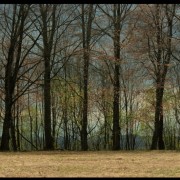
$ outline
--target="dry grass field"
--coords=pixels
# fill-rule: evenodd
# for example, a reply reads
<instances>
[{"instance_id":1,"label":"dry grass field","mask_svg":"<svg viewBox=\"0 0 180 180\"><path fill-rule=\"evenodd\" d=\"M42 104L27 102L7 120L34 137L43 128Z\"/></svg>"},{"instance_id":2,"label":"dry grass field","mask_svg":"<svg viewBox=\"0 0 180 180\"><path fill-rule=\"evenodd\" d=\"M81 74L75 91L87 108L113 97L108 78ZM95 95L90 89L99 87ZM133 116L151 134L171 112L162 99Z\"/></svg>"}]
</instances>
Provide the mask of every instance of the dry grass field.
<instances>
[{"instance_id":1,"label":"dry grass field","mask_svg":"<svg viewBox=\"0 0 180 180\"><path fill-rule=\"evenodd\" d=\"M176 151L112 151L92 151L84 152L62 151L55 151L51 152L47 151L41 151L37 152L18 152L14 153L2 152L0 154L0 177L180 177L180 152Z\"/></svg>"}]
</instances>

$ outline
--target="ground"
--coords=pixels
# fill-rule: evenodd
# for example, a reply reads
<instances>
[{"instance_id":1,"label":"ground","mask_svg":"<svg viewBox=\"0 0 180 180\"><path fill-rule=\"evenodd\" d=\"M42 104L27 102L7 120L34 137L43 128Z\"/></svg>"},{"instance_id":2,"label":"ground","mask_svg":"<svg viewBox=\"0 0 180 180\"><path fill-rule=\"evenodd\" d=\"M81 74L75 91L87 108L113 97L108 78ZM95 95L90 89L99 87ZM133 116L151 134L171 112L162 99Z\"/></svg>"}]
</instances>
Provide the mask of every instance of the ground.
<instances>
[{"instance_id":1,"label":"ground","mask_svg":"<svg viewBox=\"0 0 180 180\"><path fill-rule=\"evenodd\" d=\"M0 152L0 177L180 177L180 152L176 151L89 151L85 152L67 151L40 151L36 152Z\"/></svg>"}]
</instances>

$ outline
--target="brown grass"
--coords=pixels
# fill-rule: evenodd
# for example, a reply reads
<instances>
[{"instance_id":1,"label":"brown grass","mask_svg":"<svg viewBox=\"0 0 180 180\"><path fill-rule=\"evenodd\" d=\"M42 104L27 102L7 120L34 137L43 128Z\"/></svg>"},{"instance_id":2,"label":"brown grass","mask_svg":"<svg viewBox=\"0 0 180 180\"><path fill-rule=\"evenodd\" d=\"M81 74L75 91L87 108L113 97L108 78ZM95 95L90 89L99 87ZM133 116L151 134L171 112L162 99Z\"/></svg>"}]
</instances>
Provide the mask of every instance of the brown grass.
<instances>
[{"instance_id":1,"label":"brown grass","mask_svg":"<svg viewBox=\"0 0 180 180\"><path fill-rule=\"evenodd\" d=\"M57 151L49 152L40 151L38 152L26 152L6 153L0 153L0 177L180 177L180 152L174 151L110 151L100 151L92 152L94 151L82 152Z\"/></svg>"}]
</instances>

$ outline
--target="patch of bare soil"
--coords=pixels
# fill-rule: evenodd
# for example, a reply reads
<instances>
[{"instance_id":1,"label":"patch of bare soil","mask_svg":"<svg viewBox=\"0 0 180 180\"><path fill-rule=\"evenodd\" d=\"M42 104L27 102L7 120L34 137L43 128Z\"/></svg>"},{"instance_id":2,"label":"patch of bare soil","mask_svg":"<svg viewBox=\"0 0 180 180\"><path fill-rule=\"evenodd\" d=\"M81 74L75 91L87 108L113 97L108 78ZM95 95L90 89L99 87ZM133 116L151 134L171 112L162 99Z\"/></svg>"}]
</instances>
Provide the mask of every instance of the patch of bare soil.
<instances>
[{"instance_id":1,"label":"patch of bare soil","mask_svg":"<svg viewBox=\"0 0 180 180\"><path fill-rule=\"evenodd\" d=\"M180 177L180 152L176 151L112 151L100 151L96 152L90 151L86 152L62 151L52 151L50 152L41 151L37 152L18 152L14 153L0 152L0 177Z\"/></svg>"}]
</instances>

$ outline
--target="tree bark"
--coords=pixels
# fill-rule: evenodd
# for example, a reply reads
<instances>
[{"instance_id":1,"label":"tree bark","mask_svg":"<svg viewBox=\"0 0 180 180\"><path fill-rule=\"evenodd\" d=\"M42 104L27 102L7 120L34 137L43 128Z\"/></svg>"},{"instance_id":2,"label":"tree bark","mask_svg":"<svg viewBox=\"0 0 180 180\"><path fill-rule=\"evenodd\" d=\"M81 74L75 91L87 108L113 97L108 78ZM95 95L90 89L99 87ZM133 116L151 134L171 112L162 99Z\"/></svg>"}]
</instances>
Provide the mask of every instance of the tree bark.
<instances>
[{"instance_id":1,"label":"tree bark","mask_svg":"<svg viewBox=\"0 0 180 180\"><path fill-rule=\"evenodd\" d=\"M44 149L47 150L52 150L53 148L53 139L51 133L51 104L50 83L50 57L45 56L44 58L45 62L45 66L44 79L44 118L45 134L45 145Z\"/></svg>"},{"instance_id":2,"label":"tree bark","mask_svg":"<svg viewBox=\"0 0 180 180\"><path fill-rule=\"evenodd\" d=\"M52 5L45 4L47 5L40 5L40 9L42 20L42 32L44 49L43 53L44 61L44 104L44 118L45 138L45 144L44 149L46 150L50 150L54 149L53 142L53 138L51 132L52 132L51 127L51 92L50 94L51 88L51 76L50 78L51 70L51 54L53 46L53 41L56 25L56 19L55 15L56 11L56 5ZM51 28L52 29L48 30L48 25L50 19L52 23ZM50 13L51 11L51 19L48 18L48 13Z\"/></svg>"},{"instance_id":3,"label":"tree bark","mask_svg":"<svg viewBox=\"0 0 180 180\"><path fill-rule=\"evenodd\" d=\"M114 7L114 44L114 49L115 65L114 74L114 78L113 89L114 87L113 94L114 92L113 99L113 150L119 150L120 148L120 134L119 117L119 100L120 94L119 96L120 84L119 80L120 62L120 4L115 4Z\"/></svg>"},{"instance_id":4,"label":"tree bark","mask_svg":"<svg viewBox=\"0 0 180 180\"><path fill-rule=\"evenodd\" d=\"M151 149L161 149L159 150L165 149L165 147L163 137L163 98L167 72L168 70L168 66L170 62L171 58L171 46L172 30L173 24L172 24L175 11L175 5L172 5L171 11L169 14L169 9L166 7L169 5L166 5L165 14L166 12L167 22L167 26L168 30L167 37L167 47L166 58L162 57L162 34L160 26L161 26L160 21L160 6L158 3L156 6L156 20L157 34L156 39L157 37L157 64L156 83L156 97L155 116L155 122L154 127L155 127L152 139Z\"/></svg>"},{"instance_id":5,"label":"tree bark","mask_svg":"<svg viewBox=\"0 0 180 180\"><path fill-rule=\"evenodd\" d=\"M10 131L12 124L12 114L13 98L14 86L15 82L13 81L12 74L12 69L13 57L13 53L15 46L15 42L12 41L16 41L13 39L10 41L12 42L11 44L9 49L7 62L5 74L5 115L3 127L3 130L1 144L1 150L4 151L9 151L9 144L10 136ZM12 131L11 131L12 134L14 132Z\"/></svg>"},{"instance_id":6,"label":"tree bark","mask_svg":"<svg viewBox=\"0 0 180 180\"><path fill-rule=\"evenodd\" d=\"M89 70L90 50L91 30L91 29L93 17L93 4L91 4L89 5L88 16L88 21L86 26L85 21L85 15L84 4L82 4L82 28L83 46L83 58L84 60L83 75L83 112L81 132L81 150L86 151L88 150L87 133L88 115L88 84L89 74L88 70Z\"/></svg>"}]
</instances>

